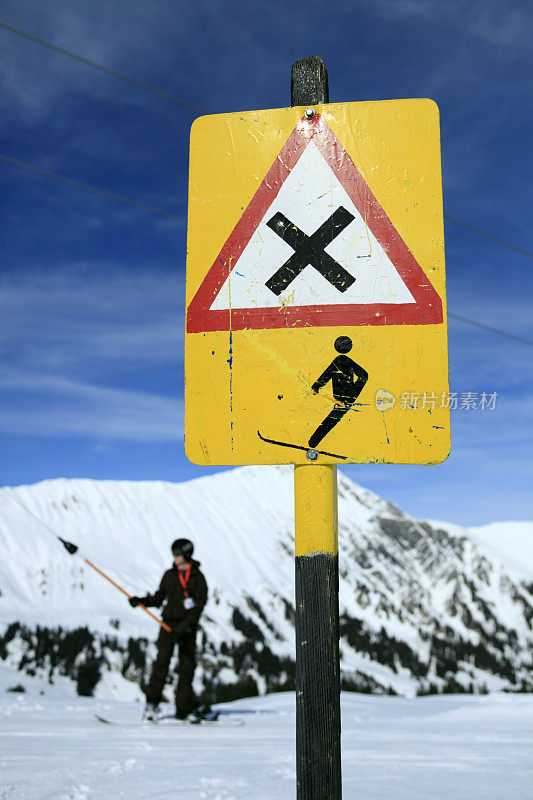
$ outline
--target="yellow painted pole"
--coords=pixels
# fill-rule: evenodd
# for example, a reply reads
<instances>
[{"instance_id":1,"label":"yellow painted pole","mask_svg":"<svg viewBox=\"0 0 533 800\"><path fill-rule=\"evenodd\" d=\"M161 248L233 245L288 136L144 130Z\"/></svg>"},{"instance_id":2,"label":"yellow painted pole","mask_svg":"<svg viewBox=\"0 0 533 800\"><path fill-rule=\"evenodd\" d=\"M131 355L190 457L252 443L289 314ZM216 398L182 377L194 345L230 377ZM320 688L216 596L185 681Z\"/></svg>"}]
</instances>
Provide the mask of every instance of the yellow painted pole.
<instances>
[{"instance_id":1,"label":"yellow painted pole","mask_svg":"<svg viewBox=\"0 0 533 800\"><path fill-rule=\"evenodd\" d=\"M328 553L336 556L338 551L337 488L337 466L312 464L294 467L296 531L295 556L304 556L319 553Z\"/></svg>"},{"instance_id":2,"label":"yellow painted pole","mask_svg":"<svg viewBox=\"0 0 533 800\"><path fill-rule=\"evenodd\" d=\"M297 800L340 800L342 795L341 756L338 570L337 466L303 465L295 467L295 531L296 649L296 712Z\"/></svg>"}]
</instances>

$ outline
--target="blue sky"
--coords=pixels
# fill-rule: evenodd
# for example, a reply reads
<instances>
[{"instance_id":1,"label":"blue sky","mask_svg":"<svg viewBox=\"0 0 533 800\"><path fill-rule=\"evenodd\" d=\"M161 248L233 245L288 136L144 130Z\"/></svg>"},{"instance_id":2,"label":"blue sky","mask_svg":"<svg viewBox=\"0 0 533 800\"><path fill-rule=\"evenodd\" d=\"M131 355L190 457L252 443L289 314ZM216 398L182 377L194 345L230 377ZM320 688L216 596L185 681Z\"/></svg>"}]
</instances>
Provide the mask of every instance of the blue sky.
<instances>
[{"instance_id":1,"label":"blue sky","mask_svg":"<svg viewBox=\"0 0 533 800\"><path fill-rule=\"evenodd\" d=\"M305 55L321 54L329 68L331 101L431 96L441 111L445 213L531 251L531 46L533 11L530 2L459 0L388 0L337 2L248 3L93 0L88 2L4 0L0 19L216 113L290 105L290 64ZM183 335L186 226L0 162L3 233L0 243L0 438L0 483L11 485L55 477L181 480L201 476L210 471L188 463L183 451ZM196 112L125 83L0 28L2 115L0 153L187 218L188 133ZM532 348L450 319L450 383L453 391L499 392L495 410L452 411L452 455L436 467L352 466L344 469L353 478L417 515L475 524L504 519L532 519ZM531 340L532 259L449 223L445 226L449 311Z\"/></svg>"}]
</instances>

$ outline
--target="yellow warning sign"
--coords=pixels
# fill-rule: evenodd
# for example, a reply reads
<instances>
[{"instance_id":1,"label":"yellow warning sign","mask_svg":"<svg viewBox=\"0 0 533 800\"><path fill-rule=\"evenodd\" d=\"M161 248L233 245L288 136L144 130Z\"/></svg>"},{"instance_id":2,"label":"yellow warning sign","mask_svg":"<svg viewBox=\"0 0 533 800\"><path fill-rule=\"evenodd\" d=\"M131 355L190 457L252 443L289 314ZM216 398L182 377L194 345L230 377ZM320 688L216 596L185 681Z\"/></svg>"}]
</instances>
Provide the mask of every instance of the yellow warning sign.
<instances>
[{"instance_id":1,"label":"yellow warning sign","mask_svg":"<svg viewBox=\"0 0 533 800\"><path fill-rule=\"evenodd\" d=\"M443 223L438 109L430 99L335 104L208 116L195 120L191 135L185 353L185 442L188 459L202 465L337 463L438 463L447 457L450 445Z\"/></svg>"}]
</instances>

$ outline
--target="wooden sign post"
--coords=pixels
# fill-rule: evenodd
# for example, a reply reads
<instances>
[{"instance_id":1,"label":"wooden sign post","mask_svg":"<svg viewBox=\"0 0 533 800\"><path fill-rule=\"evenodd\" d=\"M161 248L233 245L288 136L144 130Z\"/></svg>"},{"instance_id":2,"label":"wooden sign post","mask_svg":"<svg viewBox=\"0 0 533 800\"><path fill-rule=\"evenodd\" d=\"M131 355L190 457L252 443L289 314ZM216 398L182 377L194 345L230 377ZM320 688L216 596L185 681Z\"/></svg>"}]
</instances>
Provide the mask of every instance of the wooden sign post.
<instances>
[{"instance_id":1,"label":"wooden sign post","mask_svg":"<svg viewBox=\"0 0 533 800\"><path fill-rule=\"evenodd\" d=\"M191 132L185 350L185 450L190 461L201 465L290 464L294 466L296 522L296 667L298 800L341 800L339 625L337 514L337 463L439 464L450 450L450 409L438 400L448 392L446 307L438 107L429 99L329 103L326 66L318 56L297 61L292 68L291 107L205 116L195 120Z\"/></svg>"},{"instance_id":2,"label":"wooden sign post","mask_svg":"<svg viewBox=\"0 0 533 800\"><path fill-rule=\"evenodd\" d=\"M297 800L340 800L342 795L340 697L337 500L337 465L310 464L294 467L295 495L296 692L296 734ZM291 83L291 106L297 106L329 103L327 70L321 58L316 56L298 61L292 66Z\"/></svg>"}]
</instances>

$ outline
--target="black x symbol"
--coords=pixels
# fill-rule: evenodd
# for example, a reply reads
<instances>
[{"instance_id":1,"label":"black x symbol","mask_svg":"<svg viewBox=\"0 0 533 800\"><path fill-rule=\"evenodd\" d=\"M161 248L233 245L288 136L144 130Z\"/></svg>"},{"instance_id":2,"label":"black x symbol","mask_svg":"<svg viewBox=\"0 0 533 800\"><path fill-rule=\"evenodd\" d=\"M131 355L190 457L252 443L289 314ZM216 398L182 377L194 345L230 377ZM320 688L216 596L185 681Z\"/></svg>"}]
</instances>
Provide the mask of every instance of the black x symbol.
<instances>
[{"instance_id":1,"label":"black x symbol","mask_svg":"<svg viewBox=\"0 0 533 800\"><path fill-rule=\"evenodd\" d=\"M351 275L329 255L323 249L334 240L354 219L353 215L341 206L319 227L315 233L309 236L299 229L286 217L279 211L265 224L292 247L296 251L265 284L275 295L279 295L308 265L312 266L324 276L339 292L344 292L355 282L355 278Z\"/></svg>"}]
</instances>

